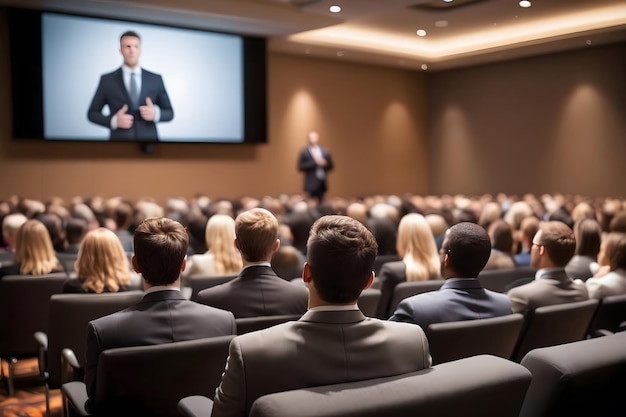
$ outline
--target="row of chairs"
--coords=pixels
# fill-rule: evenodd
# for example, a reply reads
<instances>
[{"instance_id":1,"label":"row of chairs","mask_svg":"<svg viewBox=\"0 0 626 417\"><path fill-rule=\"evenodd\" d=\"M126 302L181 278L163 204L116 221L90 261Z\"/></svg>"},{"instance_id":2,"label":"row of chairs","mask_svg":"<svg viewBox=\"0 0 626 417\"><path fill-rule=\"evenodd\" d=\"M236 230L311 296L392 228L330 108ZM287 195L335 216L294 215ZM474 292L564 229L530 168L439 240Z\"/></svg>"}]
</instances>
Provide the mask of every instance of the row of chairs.
<instances>
[{"instance_id":1,"label":"row of chairs","mask_svg":"<svg viewBox=\"0 0 626 417\"><path fill-rule=\"evenodd\" d=\"M296 415L305 417L382 416L411 416L416 414L446 416L481 416L485 415L535 417L559 415L578 416L596 415L609 416L623 415L622 391L626 373L626 333L533 350L526 354L520 364L493 355L479 355L439 364L424 370L397 376L275 393L256 399L250 417L279 417ZM213 395L219 383L231 336L170 344L114 349L103 352L99 361L96 402L111 415L141 415L164 416L177 415L177 410L185 417L210 416ZM91 415L85 407L86 391L81 381L63 384L62 393L67 415Z\"/></svg>"}]
</instances>

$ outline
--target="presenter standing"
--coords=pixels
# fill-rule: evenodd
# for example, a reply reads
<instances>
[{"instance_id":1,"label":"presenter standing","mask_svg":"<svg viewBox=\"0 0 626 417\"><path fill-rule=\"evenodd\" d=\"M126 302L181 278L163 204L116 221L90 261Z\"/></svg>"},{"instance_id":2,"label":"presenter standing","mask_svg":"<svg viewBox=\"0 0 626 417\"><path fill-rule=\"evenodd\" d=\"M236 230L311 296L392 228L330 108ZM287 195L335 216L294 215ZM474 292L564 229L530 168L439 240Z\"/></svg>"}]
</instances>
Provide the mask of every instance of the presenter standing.
<instances>
[{"instance_id":1,"label":"presenter standing","mask_svg":"<svg viewBox=\"0 0 626 417\"><path fill-rule=\"evenodd\" d=\"M301 150L298 162L298 169L304 172L305 176L304 181L304 190L311 198L317 198L319 202L323 201L324 194L327 190L327 172L333 169L333 163L330 154L326 148L319 146L319 135L317 131L310 131L308 134L308 146Z\"/></svg>"},{"instance_id":2,"label":"presenter standing","mask_svg":"<svg viewBox=\"0 0 626 417\"><path fill-rule=\"evenodd\" d=\"M126 141L150 141L159 140L155 123L173 120L173 110L161 76L143 69L139 65L139 58L141 54L141 40L139 35L132 31L127 31L120 36L120 52L123 57L123 66L112 72L102 75L99 84L88 111L88 119L92 122L110 129L110 139ZM109 113L104 115L102 111L105 106L109 106Z\"/></svg>"}]
</instances>

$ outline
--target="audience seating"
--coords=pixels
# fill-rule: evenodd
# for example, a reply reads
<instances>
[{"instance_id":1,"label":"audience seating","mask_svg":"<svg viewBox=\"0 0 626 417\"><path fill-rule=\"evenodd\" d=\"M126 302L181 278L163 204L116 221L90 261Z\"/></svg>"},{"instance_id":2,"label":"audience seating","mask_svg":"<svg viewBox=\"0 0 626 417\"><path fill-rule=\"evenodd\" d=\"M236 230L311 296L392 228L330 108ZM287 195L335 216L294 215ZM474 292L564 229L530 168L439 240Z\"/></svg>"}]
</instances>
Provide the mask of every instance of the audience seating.
<instances>
[{"instance_id":1,"label":"audience seating","mask_svg":"<svg viewBox=\"0 0 626 417\"><path fill-rule=\"evenodd\" d=\"M481 271L477 278L483 287L490 290L503 293L506 292L506 287L514 281L525 278L534 277L536 269L531 266L519 266L514 268L492 269Z\"/></svg>"},{"instance_id":2,"label":"audience seating","mask_svg":"<svg viewBox=\"0 0 626 417\"><path fill-rule=\"evenodd\" d=\"M518 362L532 349L583 340L586 336L590 324L598 305L598 300L592 299L584 301L539 307L528 315L513 357Z\"/></svg>"},{"instance_id":3,"label":"audience seating","mask_svg":"<svg viewBox=\"0 0 626 417\"><path fill-rule=\"evenodd\" d=\"M395 285L391 299L389 309L387 312L386 317L390 317L395 311L401 301L408 297L426 292L438 290L444 282L443 278L436 280L404 282Z\"/></svg>"},{"instance_id":4,"label":"audience seating","mask_svg":"<svg viewBox=\"0 0 626 417\"><path fill-rule=\"evenodd\" d=\"M591 337L595 337L626 330L626 294L621 295L607 296L599 301L599 305L588 331L588 335Z\"/></svg>"},{"instance_id":5,"label":"audience seating","mask_svg":"<svg viewBox=\"0 0 626 417\"><path fill-rule=\"evenodd\" d=\"M38 345L33 337L34 333L38 331L45 331L48 327L48 313L50 297L54 294L60 293L67 276L64 272L37 276L27 275L9 275L0 279L0 358L8 361L7 387L10 396L14 395L14 366L19 358L30 357L38 357Z\"/></svg>"},{"instance_id":6,"label":"audience seating","mask_svg":"<svg viewBox=\"0 0 626 417\"><path fill-rule=\"evenodd\" d=\"M431 324L426 330L430 351L434 365L480 354L488 354L497 356L507 359L511 359L522 329L524 321L523 315L517 313L499 317Z\"/></svg>"},{"instance_id":7,"label":"audience seating","mask_svg":"<svg viewBox=\"0 0 626 417\"><path fill-rule=\"evenodd\" d=\"M80 371L76 377L82 380L82 369L84 364L87 322L123 309L138 302L144 295L143 291L128 291L117 293L89 294L55 294L50 298L49 307L49 322L47 333L41 332L35 333L35 337L40 345L39 368L46 385L46 399L49 389L59 388L63 382L68 382L68 378L62 375L62 350L70 349L79 361L78 366Z\"/></svg>"},{"instance_id":8,"label":"audience seating","mask_svg":"<svg viewBox=\"0 0 626 417\"><path fill-rule=\"evenodd\" d=\"M0 251L0 267L10 265L14 263L14 252L10 251Z\"/></svg>"},{"instance_id":9,"label":"audience seating","mask_svg":"<svg viewBox=\"0 0 626 417\"><path fill-rule=\"evenodd\" d=\"M191 287L191 294L190 299L193 301L197 301L197 297L199 292L204 289L209 288L228 282L237 277L237 275L223 275L219 276L195 276L186 278L184 286Z\"/></svg>"},{"instance_id":10,"label":"audience seating","mask_svg":"<svg viewBox=\"0 0 626 417\"><path fill-rule=\"evenodd\" d=\"M269 316L264 316L240 318L236 318L237 334L240 335L251 332L264 329L279 324L289 321L297 321L302 315L271 315Z\"/></svg>"},{"instance_id":11,"label":"audience seating","mask_svg":"<svg viewBox=\"0 0 626 417\"><path fill-rule=\"evenodd\" d=\"M626 406L624 402L624 388L626 384L626 331L613 335L560 345L532 350L523 358L521 364L532 372L532 380L520 413L520 417L547 417L551 416L586 417L590 416L617 417L626 415Z\"/></svg>"},{"instance_id":12,"label":"audience seating","mask_svg":"<svg viewBox=\"0 0 626 417\"><path fill-rule=\"evenodd\" d=\"M381 294L381 291L378 289L374 289L370 287L362 292L358 300L358 305L363 314L369 317L376 317L376 313Z\"/></svg>"},{"instance_id":13,"label":"audience seating","mask_svg":"<svg viewBox=\"0 0 626 417\"><path fill-rule=\"evenodd\" d=\"M77 259L78 255L77 253L69 253L57 252L56 254L57 258L63 267L67 275L71 277L75 275L75 263Z\"/></svg>"},{"instance_id":14,"label":"audience seating","mask_svg":"<svg viewBox=\"0 0 626 417\"><path fill-rule=\"evenodd\" d=\"M95 400L97 407L96 415L169 417L177 415L177 403L184 397L192 395L202 395L212 398L219 383L225 367L230 342L234 335L155 345L111 349L103 351L99 356ZM77 414L83 416L93 414L86 405L87 399L86 387L83 382L73 381L62 385L62 393L66 415Z\"/></svg>"},{"instance_id":15,"label":"audience seating","mask_svg":"<svg viewBox=\"0 0 626 417\"><path fill-rule=\"evenodd\" d=\"M521 365L495 356L481 355L445 363L424 370L397 376L275 393L264 396L254 401L249 417L343 417L403 416L474 417L491 415L501 417L517 417L531 379L530 372ZM179 404L179 410L184 417L210 416L213 401L207 398L196 396L183 399Z\"/></svg>"}]
</instances>

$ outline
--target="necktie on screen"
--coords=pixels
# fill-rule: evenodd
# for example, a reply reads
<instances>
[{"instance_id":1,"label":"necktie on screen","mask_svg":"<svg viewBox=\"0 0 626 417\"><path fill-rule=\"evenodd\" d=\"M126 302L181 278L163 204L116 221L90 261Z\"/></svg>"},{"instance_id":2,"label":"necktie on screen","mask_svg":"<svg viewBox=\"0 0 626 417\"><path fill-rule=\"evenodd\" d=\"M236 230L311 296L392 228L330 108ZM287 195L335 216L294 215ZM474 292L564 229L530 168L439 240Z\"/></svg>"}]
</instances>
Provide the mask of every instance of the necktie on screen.
<instances>
[{"instance_id":1,"label":"necktie on screen","mask_svg":"<svg viewBox=\"0 0 626 417\"><path fill-rule=\"evenodd\" d=\"M138 74L134 73L131 73L130 88L131 109L137 109L139 106L139 92L136 78Z\"/></svg>"}]
</instances>

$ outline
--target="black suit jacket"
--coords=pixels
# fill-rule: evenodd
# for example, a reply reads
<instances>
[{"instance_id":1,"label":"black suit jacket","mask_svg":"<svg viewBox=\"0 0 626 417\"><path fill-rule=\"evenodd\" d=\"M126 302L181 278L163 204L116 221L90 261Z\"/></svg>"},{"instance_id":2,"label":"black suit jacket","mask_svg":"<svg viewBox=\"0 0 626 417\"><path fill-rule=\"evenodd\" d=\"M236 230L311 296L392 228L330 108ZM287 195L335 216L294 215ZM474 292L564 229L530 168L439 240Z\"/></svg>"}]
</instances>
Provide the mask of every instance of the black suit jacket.
<instances>
[{"instance_id":1,"label":"black suit jacket","mask_svg":"<svg viewBox=\"0 0 626 417\"><path fill-rule=\"evenodd\" d=\"M305 286L288 282L281 278L268 266L252 266L242 270L238 277L224 284L205 289L199 292L198 297L199 302L218 308L231 311L236 318L274 315L297 314L303 314L307 311L308 299L308 290Z\"/></svg>"},{"instance_id":2,"label":"black suit jacket","mask_svg":"<svg viewBox=\"0 0 626 417\"><path fill-rule=\"evenodd\" d=\"M236 323L232 313L196 303L185 299L179 290L164 290L146 294L139 303L124 310L89 322L88 326L86 352L85 381L88 395L92 402L95 398L97 362L100 352L113 348L161 344L202 338L236 334Z\"/></svg>"},{"instance_id":3,"label":"black suit jacket","mask_svg":"<svg viewBox=\"0 0 626 417\"><path fill-rule=\"evenodd\" d=\"M300 151L298 163L298 170L305 172L304 187L304 191L311 194L323 194L327 189L326 178L321 179L316 176L317 165L310 151L308 146ZM321 154L327 162L327 164L324 168L325 173L333 169L333 163L330 154L326 148L320 147Z\"/></svg>"},{"instance_id":4,"label":"black suit jacket","mask_svg":"<svg viewBox=\"0 0 626 417\"><path fill-rule=\"evenodd\" d=\"M159 139L155 122L147 121L142 119L137 109L132 109L131 101L127 90L124 84L122 69L120 68L115 71L102 76L97 89L88 110L88 119L92 122L108 128L111 126L111 119L124 105L128 105L128 113L134 116L133 126L129 129L117 129L110 132L110 140L135 141L151 141ZM161 113L160 118L161 122L173 120L173 110L161 76L146 70L142 68L140 99L140 105L144 105L148 96L154 104L159 106ZM107 104L110 110L110 115L102 115L102 109Z\"/></svg>"}]
</instances>

